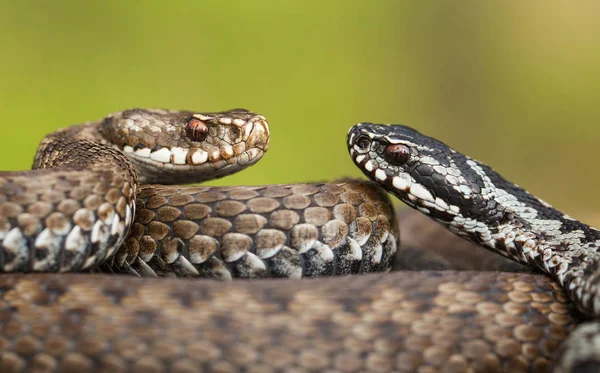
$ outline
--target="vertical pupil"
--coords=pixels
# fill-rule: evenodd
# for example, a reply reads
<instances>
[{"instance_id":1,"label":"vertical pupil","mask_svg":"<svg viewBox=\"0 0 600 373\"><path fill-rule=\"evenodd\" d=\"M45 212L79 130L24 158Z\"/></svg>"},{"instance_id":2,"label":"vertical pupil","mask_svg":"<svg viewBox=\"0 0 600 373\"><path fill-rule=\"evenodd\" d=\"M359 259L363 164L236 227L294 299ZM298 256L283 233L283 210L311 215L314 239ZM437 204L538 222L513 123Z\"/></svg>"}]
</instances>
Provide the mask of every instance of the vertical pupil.
<instances>
[{"instance_id":1,"label":"vertical pupil","mask_svg":"<svg viewBox=\"0 0 600 373\"><path fill-rule=\"evenodd\" d=\"M186 134L189 139L193 141L201 141L205 139L208 133L208 127L203 121L193 118L188 121L186 128Z\"/></svg>"},{"instance_id":2,"label":"vertical pupil","mask_svg":"<svg viewBox=\"0 0 600 373\"><path fill-rule=\"evenodd\" d=\"M410 157L410 152L408 148L404 145L399 144L397 145L391 145L386 148L386 157L389 162L397 165L401 165L407 162Z\"/></svg>"}]
</instances>

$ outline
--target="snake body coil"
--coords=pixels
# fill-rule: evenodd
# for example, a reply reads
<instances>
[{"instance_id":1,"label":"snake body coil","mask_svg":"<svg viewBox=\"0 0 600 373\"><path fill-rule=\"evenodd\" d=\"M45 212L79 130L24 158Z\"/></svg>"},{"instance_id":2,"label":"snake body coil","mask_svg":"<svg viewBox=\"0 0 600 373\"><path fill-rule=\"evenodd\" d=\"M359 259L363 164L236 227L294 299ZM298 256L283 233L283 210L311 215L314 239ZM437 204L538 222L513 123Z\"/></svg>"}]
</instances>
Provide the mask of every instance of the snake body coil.
<instances>
[{"instance_id":1,"label":"snake body coil","mask_svg":"<svg viewBox=\"0 0 600 373\"><path fill-rule=\"evenodd\" d=\"M322 279L273 279L226 283L197 279L158 279L96 274L5 274L0 277L0 371L5 372L200 372L204 371L281 372L388 372L517 372L550 370L559 348L581 319L560 287L542 275L443 271L378 274ZM137 182L165 184L202 181L210 174L221 177L256 162L267 149L269 130L263 117L243 110L206 114L140 109L116 113L101 121L66 129L46 137L39 148L33 171L0 174L0 218L1 272L104 270L142 275L223 277L293 277L387 271L396 250L397 228L389 201L373 183L346 181L332 183L230 188L139 186ZM524 263L536 265L557 278L581 310L593 314L594 297L587 298L590 276L576 271L593 268L593 229L567 218L498 176L490 169L407 127L358 124L348 134L349 147L353 160L368 175L409 204L445 223L454 231ZM572 356L573 349L564 351L562 362L569 370L593 359L585 347ZM579 327L580 340L591 340L594 330Z\"/></svg>"}]
</instances>

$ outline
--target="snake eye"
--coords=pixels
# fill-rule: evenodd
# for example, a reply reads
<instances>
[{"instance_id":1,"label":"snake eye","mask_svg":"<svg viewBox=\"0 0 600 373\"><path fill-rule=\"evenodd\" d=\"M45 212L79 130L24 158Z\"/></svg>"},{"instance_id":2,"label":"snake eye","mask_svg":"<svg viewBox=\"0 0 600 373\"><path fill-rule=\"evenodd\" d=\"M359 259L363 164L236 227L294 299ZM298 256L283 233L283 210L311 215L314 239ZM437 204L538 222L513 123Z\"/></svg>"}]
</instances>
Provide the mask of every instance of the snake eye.
<instances>
[{"instance_id":1,"label":"snake eye","mask_svg":"<svg viewBox=\"0 0 600 373\"><path fill-rule=\"evenodd\" d=\"M364 135L362 135L357 138L356 143L359 149L363 150L367 150L370 148L371 142L368 136Z\"/></svg>"},{"instance_id":2,"label":"snake eye","mask_svg":"<svg viewBox=\"0 0 600 373\"><path fill-rule=\"evenodd\" d=\"M388 162L395 165L400 166L406 163L410 158L410 150L407 146L400 144L396 144L394 145L390 145L386 147L385 152L385 157Z\"/></svg>"},{"instance_id":3,"label":"snake eye","mask_svg":"<svg viewBox=\"0 0 600 373\"><path fill-rule=\"evenodd\" d=\"M186 134L188 138L192 141L197 141L195 142L203 141L207 137L208 133L208 126L204 122L200 120L195 118L191 118L188 122L186 126Z\"/></svg>"}]
</instances>

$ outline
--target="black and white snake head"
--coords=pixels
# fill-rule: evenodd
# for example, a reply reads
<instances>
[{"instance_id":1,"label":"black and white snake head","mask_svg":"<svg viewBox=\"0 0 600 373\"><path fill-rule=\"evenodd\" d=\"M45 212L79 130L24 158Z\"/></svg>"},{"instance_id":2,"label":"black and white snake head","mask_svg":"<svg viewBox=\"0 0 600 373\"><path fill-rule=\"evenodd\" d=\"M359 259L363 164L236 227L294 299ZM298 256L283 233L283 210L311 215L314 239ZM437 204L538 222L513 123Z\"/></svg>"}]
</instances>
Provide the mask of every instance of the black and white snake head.
<instances>
[{"instance_id":1,"label":"black and white snake head","mask_svg":"<svg viewBox=\"0 0 600 373\"><path fill-rule=\"evenodd\" d=\"M349 152L354 162L367 177L379 183L387 190L395 195L406 204L438 220L447 222L458 216L487 220L497 218L497 204L492 200L486 200L486 186L491 186L487 177L485 168L491 170L484 165L454 150L447 145L433 138L426 136L411 128L403 125L383 125L368 123L359 123L349 130L347 138Z\"/></svg>"}]
</instances>

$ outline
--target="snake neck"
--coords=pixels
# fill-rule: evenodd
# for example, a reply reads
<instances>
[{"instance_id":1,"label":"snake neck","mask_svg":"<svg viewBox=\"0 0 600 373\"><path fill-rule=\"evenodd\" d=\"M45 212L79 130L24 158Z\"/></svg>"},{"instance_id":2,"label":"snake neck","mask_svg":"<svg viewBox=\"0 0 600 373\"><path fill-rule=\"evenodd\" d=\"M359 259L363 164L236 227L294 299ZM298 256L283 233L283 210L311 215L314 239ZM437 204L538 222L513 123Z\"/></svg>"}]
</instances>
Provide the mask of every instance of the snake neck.
<instances>
[{"instance_id":1,"label":"snake neck","mask_svg":"<svg viewBox=\"0 0 600 373\"><path fill-rule=\"evenodd\" d=\"M124 154L113 147L97 130L98 122L90 122L82 125L69 127L55 131L42 140L37 150L32 169L52 169L88 170L103 173L108 177L112 174L118 175L134 186L138 184L138 175L134 167Z\"/></svg>"},{"instance_id":2,"label":"snake neck","mask_svg":"<svg viewBox=\"0 0 600 373\"><path fill-rule=\"evenodd\" d=\"M600 255L598 251L600 244L600 231L569 216L515 184L507 180L488 166L465 156L466 162L470 168L481 180L483 186L482 193L473 196L467 206L480 206L476 208L461 208L460 213L453 217L444 216L436 219L453 232L512 260L535 267L556 279L575 301L581 311L590 316L600 316L600 303L595 305L592 300L600 297L600 290L596 284L600 284Z\"/></svg>"}]
</instances>

